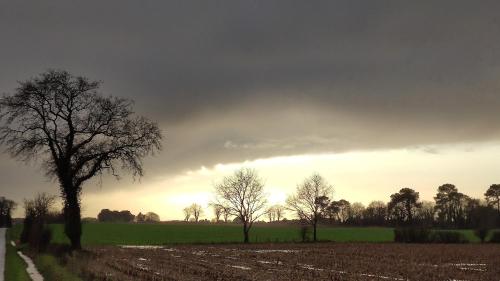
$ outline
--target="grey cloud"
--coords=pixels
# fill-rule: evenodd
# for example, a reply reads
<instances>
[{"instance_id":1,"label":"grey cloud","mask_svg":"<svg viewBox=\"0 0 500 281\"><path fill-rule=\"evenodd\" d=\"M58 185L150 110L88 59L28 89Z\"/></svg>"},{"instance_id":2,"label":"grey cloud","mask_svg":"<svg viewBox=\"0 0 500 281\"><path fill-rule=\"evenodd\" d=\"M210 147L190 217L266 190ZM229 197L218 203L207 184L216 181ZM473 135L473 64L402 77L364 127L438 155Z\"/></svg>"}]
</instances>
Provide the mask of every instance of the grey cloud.
<instances>
[{"instance_id":1,"label":"grey cloud","mask_svg":"<svg viewBox=\"0 0 500 281\"><path fill-rule=\"evenodd\" d=\"M1 2L0 7L0 92L11 92L16 86L16 81L26 79L48 68L61 68L103 81L103 93L135 99L137 112L158 121L166 134L164 151L157 157L146 160L147 176L172 174L206 165L280 155L419 146L458 142L494 141L499 139L500 73L500 19L497 15L500 5L498 1L417 1L409 2L385 1L155 1L97 1L75 2L58 0L49 2L31 1ZM22 184L22 173L14 171L1 174L16 191L29 184L29 180ZM42 175L29 167L28 172L37 174L32 182L35 186ZM110 182L107 189L124 185Z\"/></svg>"}]
</instances>

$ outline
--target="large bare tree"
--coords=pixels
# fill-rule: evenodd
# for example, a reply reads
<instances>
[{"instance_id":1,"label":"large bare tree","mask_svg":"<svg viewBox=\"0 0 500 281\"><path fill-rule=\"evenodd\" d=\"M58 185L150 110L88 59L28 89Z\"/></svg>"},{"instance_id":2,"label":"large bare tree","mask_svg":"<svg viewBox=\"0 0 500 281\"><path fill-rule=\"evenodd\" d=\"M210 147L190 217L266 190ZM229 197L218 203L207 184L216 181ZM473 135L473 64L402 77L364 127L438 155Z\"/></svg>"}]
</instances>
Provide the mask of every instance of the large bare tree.
<instances>
[{"instance_id":1,"label":"large bare tree","mask_svg":"<svg viewBox=\"0 0 500 281\"><path fill-rule=\"evenodd\" d=\"M0 116L3 122L0 126L0 140L7 148L13 157L28 161L34 159L41 160L48 175L58 180L62 197L64 202L65 232L71 242L72 249L80 249L81 226L80 207L80 194L84 183L93 177L107 171L118 177L118 170L127 170L135 176L143 176L142 158L161 148L161 133L156 123L133 114L131 101L121 98L101 96L98 91L100 83L86 78L72 75L65 71L50 70L32 79L22 82L15 92L0 99Z\"/></svg>"},{"instance_id":2,"label":"large bare tree","mask_svg":"<svg viewBox=\"0 0 500 281\"><path fill-rule=\"evenodd\" d=\"M331 197L333 193L333 186L328 183L320 174L314 174L309 178L305 179L303 183L297 186L296 194L290 196L287 200L287 204L289 209L296 213L299 218L308 222L313 228L313 240L317 242L317 225L320 218L324 216L324 212L328 206Z\"/></svg>"},{"instance_id":3,"label":"large bare tree","mask_svg":"<svg viewBox=\"0 0 500 281\"><path fill-rule=\"evenodd\" d=\"M243 224L244 242L249 243L249 232L255 221L264 214L263 210L267 201L264 192L264 185L262 181L258 176L255 170L247 168L243 168L236 171L232 176L228 176L223 179L222 182L215 185L217 205L227 206L228 213L237 217Z\"/></svg>"}]
</instances>

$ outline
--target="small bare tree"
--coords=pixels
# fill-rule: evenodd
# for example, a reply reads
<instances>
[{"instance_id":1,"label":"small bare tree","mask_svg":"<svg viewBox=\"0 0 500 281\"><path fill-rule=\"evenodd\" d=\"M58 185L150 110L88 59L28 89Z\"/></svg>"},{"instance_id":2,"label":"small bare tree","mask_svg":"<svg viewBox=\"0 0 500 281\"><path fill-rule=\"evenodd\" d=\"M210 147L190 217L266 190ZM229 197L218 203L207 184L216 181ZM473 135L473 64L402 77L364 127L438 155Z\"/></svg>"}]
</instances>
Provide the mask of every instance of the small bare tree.
<instances>
[{"instance_id":1,"label":"small bare tree","mask_svg":"<svg viewBox=\"0 0 500 281\"><path fill-rule=\"evenodd\" d=\"M199 217L202 215L203 211L202 206L198 204L194 203L189 207L193 216L194 216L195 222L197 222L199 221Z\"/></svg>"},{"instance_id":2,"label":"small bare tree","mask_svg":"<svg viewBox=\"0 0 500 281\"><path fill-rule=\"evenodd\" d=\"M231 214L230 213L230 208L227 206L223 205L221 206L222 208L222 215L225 223L227 223L229 218Z\"/></svg>"},{"instance_id":3,"label":"small bare tree","mask_svg":"<svg viewBox=\"0 0 500 281\"><path fill-rule=\"evenodd\" d=\"M276 205L274 205L275 217L276 221L278 221L279 222L283 217L286 210L286 207L282 205L278 204Z\"/></svg>"},{"instance_id":4,"label":"small bare tree","mask_svg":"<svg viewBox=\"0 0 500 281\"><path fill-rule=\"evenodd\" d=\"M274 206L272 206L267 209L266 209L265 213L267 216L269 220L269 222L273 222L274 221L276 216Z\"/></svg>"},{"instance_id":5,"label":"small bare tree","mask_svg":"<svg viewBox=\"0 0 500 281\"><path fill-rule=\"evenodd\" d=\"M221 183L215 185L217 204L228 207L228 213L237 217L243 224L244 243L249 243L249 232L255 221L264 214L263 209L266 203L262 181L258 176L255 170L243 168L238 170L231 176L225 177Z\"/></svg>"},{"instance_id":6,"label":"small bare tree","mask_svg":"<svg viewBox=\"0 0 500 281\"><path fill-rule=\"evenodd\" d=\"M184 217L184 221L187 222L188 222L192 214L192 211L190 207L187 207L183 209Z\"/></svg>"},{"instance_id":7,"label":"small bare tree","mask_svg":"<svg viewBox=\"0 0 500 281\"><path fill-rule=\"evenodd\" d=\"M211 203L210 206L213 210L215 218L215 222L217 223L219 222L222 215L223 215L224 207L219 204L215 203Z\"/></svg>"},{"instance_id":8,"label":"small bare tree","mask_svg":"<svg viewBox=\"0 0 500 281\"><path fill-rule=\"evenodd\" d=\"M291 196L287 200L287 204L290 210L294 211L299 218L306 221L312 225L313 229L313 240L317 242L317 225L325 210L329 203L329 199L333 192L333 186L327 183L325 179L318 174L314 174L309 178L308 178L301 184L297 186L296 194Z\"/></svg>"},{"instance_id":9,"label":"small bare tree","mask_svg":"<svg viewBox=\"0 0 500 281\"><path fill-rule=\"evenodd\" d=\"M284 213L286 208L282 205L277 204L268 208L265 212L269 220L269 222L277 221L279 222L283 216Z\"/></svg>"},{"instance_id":10,"label":"small bare tree","mask_svg":"<svg viewBox=\"0 0 500 281\"><path fill-rule=\"evenodd\" d=\"M48 245L50 238L50 231L46 227L46 221L47 217L50 212L56 197L45 193L38 193L34 199L24 199L25 218L23 222L23 228L20 239L22 243L28 242L33 249L42 250Z\"/></svg>"},{"instance_id":11,"label":"small bare tree","mask_svg":"<svg viewBox=\"0 0 500 281\"><path fill-rule=\"evenodd\" d=\"M142 158L161 148L161 133L156 123L150 121L145 118L134 116L131 101L125 99L101 96L98 92L100 83L83 77L76 77L65 71L48 71L33 79L20 83L14 94L0 98L0 119L4 122L0 126L0 143L5 145L13 157L27 161L38 158L44 162L43 166L48 175L58 180L64 205L65 231L73 249L81 249L81 219L80 194L84 183L95 176L107 171L116 176L119 169L129 170L134 175L143 176Z\"/></svg>"}]
</instances>

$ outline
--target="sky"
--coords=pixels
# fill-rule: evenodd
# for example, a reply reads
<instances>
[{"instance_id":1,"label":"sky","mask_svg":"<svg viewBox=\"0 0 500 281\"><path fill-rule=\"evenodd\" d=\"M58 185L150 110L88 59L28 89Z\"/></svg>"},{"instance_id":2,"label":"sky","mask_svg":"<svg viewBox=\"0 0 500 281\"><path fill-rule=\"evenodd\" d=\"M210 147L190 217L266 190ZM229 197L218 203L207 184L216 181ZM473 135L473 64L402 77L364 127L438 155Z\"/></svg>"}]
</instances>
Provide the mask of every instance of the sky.
<instances>
[{"instance_id":1,"label":"sky","mask_svg":"<svg viewBox=\"0 0 500 281\"><path fill-rule=\"evenodd\" d=\"M317 171L335 187L334 198L367 204L373 200L388 201L390 195L403 187L416 188L423 200L431 200L440 184L454 183L460 191L480 199L489 185L500 182L500 22L498 1L228 1L142 1L122 0L81 2L57 0L47 2L33 1L0 1L0 93L11 94L19 83L49 69L63 69L102 82L101 94L134 99L135 112L157 122L164 134L163 151L144 160L145 176L136 180L124 174L118 182L110 176L100 177L84 186L82 197L83 216L94 216L103 208L140 212L155 211L163 219L182 219L182 208L194 202L206 206L213 198L214 184L240 167L254 167L263 179L270 203L282 203L302 180ZM46 179L38 163L21 163L3 152L0 156L0 194L19 202L39 192L60 193L57 183ZM20 206L14 215L23 216ZM213 216L207 208L205 218Z\"/></svg>"}]
</instances>

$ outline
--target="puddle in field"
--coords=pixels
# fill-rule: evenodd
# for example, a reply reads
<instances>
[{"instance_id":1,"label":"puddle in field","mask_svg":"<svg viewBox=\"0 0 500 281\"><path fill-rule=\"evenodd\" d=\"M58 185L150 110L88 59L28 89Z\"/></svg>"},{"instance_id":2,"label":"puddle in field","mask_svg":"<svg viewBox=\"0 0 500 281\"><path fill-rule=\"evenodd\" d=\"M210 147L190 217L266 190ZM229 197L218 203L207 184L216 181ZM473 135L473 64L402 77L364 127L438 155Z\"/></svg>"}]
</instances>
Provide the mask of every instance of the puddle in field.
<instances>
[{"instance_id":1,"label":"puddle in field","mask_svg":"<svg viewBox=\"0 0 500 281\"><path fill-rule=\"evenodd\" d=\"M358 275L368 277L373 277L382 279L397 280L401 280L401 281L405 280L405 279L393 277L384 276L371 274L364 274L362 273Z\"/></svg>"},{"instance_id":2,"label":"puddle in field","mask_svg":"<svg viewBox=\"0 0 500 281\"><path fill-rule=\"evenodd\" d=\"M330 272L334 272L340 274L348 274L361 276L366 277L376 278L390 280L403 281L408 279L393 277L379 275L364 273L352 273L344 271L334 270L329 270ZM301 268L314 271L323 271L325 270L321 268L317 268L312 265L306 264L302 264L298 264Z\"/></svg>"},{"instance_id":3,"label":"puddle in field","mask_svg":"<svg viewBox=\"0 0 500 281\"><path fill-rule=\"evenodd\" d=\"M461 267L458 269L466 271L474 271L485 272L488 270L479 268L465 267Z\"/></svg>"},{"instance_id":4,"label":"puddle in field","mask_svg":"<svg viewBox=\"0 0 500 281\"><path fill-rule=\"evenodd\" d=\"M163 246L159 246L145 245L120 245L119 247L126 249L159 249L163 248Z\"/></svg>"},{"instance_id":5,"label":"puddle in field","mask_svg":"<svg viewBox=\"0 0 500 281\"><path fill-rule=\"evenodd\" d=\"M324 269L319 268L315 268L313 265L305 264L299 264L301 263L297 264L302 268L304 269L311 270L319 271L323 271Z\"/></svg>"},{"instance_id":6,"label":"puddle in field","mask_svg":"<svg viewBox=\"0 0 500 281\"><path fill-rule=\"evenodd\" d=\"M466 271L471 271L486 272L487 270L487 264L481 263L447 263L443 264L418 264L421 266L428 266L437 268L442 267L455 267L461 270Z\"/></svg>"},{"instance_id":7,"label":"puddle in field","mask_svg":"<svg viewBox=\"0 0 500 281\"><path fill-rule=\"evenodd\" d=\"M251 270L251 268L249 267L243 266L233 265L229 265L227 266L243 270Z\"/></svg>"},{"instance_id":8,"label":"puddle in field","mask_svg":"<svg viewBox=\"0 0 500 281\"><path fill-rule=\"evenodd\" d=\"M284 264L280 261L268 261L260 260L256 262L263 264L269 264L280 265Z\"/></svg>"},{"instance_id":9,"label":"puddle in field","mask_svg":"<svg viewBox=\"0 0 500 281\"><path fill-rule=\"evenodd\" d=\"M277 249L262 249L260 250L248 250L248 251L256 253L293 253L300 252L297 250L287 250L281 249L283 250Z\"/></svg>"},{"instance_id":10,"label":"puddle in field","mask_svg":"<svg viewBox=\"0 0 500 281\"><path fill-rule=\"evenodd\" d=\"M202 251L193 251L192 254L195 255L202 256L206 255L206 252L201 250Z\"/></svg>"}]
</instances>

